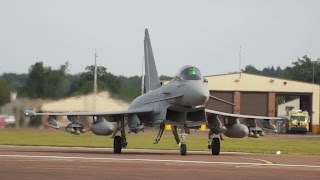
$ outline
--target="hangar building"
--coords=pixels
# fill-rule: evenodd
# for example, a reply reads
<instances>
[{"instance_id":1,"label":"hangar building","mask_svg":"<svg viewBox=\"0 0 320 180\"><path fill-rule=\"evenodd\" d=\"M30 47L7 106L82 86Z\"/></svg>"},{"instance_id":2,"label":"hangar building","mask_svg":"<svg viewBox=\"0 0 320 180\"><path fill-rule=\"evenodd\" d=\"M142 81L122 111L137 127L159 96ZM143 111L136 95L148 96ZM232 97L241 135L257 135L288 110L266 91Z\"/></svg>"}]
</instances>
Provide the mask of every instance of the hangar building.
<instances>
[{"instance_id":1,"label":"hangar building","mask_svg":"<svg viewBox=\"0 0 320 180\"><path fill-rule=\"evenodd\" d=\"M278 96L297 96L300 100L300 109L308 111L311 119L310 128L314 134L318 134L319 132L320 85L278 78L256 75L245 73L240 73L235 73L223 74L219 75L205 76L208 81L208 87L211 94L218 97L234 103L234 106L215 100L210 99L207 105L207 108L230 113L255 115L275 117L277 115L276 98Z\"/></svg>"}]
</instances>

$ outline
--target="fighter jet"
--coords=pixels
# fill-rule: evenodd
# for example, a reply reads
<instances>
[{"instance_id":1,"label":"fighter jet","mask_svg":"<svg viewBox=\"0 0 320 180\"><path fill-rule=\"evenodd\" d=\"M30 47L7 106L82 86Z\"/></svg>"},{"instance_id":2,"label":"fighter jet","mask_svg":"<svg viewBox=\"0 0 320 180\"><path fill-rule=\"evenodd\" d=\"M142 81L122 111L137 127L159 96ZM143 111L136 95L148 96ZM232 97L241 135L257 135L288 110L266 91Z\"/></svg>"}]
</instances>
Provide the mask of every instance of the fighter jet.
<instances>
[{"instance_id":1,"label":"fighter jet","mask_svg":"<svg viewBox=\"0 0 320 180\"><path fill-rule=\"evenodd\" d=\"M263 135L263 131L256 123L256 119L263 119L265 128L275 130L274 126L270 123L269 119L280 119L271 117L240 115L227 113L206 109L206 104L211 97L232 105L231 103L210 95L207 85L208 81L204 79L200 71L197 67L191 65L183 66L177 73L172 80L164 85L159 79L150 40L148 31L146 28L144 42L145 72L144 83L145 93L141 95L132 101L127 110L112 112L65 112L39 113L28 110L24 111L26 116L41 116L45 115L49 116L48 123L51 127L58 129L59 128L56 121L56 116L67 116L71 123L66 127L66 131L71 133L78 134L85 132L83 125L78 122L78 116L93 116L93 121L91 124L90 129L94 134L106 136L112 135L114 139L113 150L115 154L120 154L123 148L127 147L126 131L137 133L150 126L160 126L159 131L154 143L157 144L161 138L166 124L171 125L174 138L179 146L180 154L183 156L187 154L186 135L190 133L190 129L194 128L198 128L205 123L209 129L208 138L208 148L212 150L212 155L220 155L220 139L222 139L222 134L232 138L241 138L249 135L256 136ZM246 119L250 121L248 126L240 123L239 119Z\"/></svg>"}]
</instances>

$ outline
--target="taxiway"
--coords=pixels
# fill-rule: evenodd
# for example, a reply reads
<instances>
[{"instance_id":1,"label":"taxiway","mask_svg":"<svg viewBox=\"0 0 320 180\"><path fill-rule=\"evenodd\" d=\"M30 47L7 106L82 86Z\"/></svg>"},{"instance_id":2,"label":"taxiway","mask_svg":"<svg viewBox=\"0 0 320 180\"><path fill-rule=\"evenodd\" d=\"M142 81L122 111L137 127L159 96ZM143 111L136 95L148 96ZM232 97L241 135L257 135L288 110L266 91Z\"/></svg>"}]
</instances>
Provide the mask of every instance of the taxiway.
<instances>
[{"instance_id":1,"label":"taxiway","mask_svg":"<svg viewBox=\"0 0 320 180\"><path fill-rule=\"evenodd\" d=\"M236 153L223 153L219 156L212 156L209 151L205 152L188 151L188 156L180 156L179 151L165 150L154 150L124 149L122 154L113 154L112 149L105 148L49 147L17 146L0 146L0 179L45 179L47 180L54 179L128 179L132 180L139 179L181 179L185 180L190 179L273 179L282 179L286 178L295 179L320 179L320 156L299 155Z\"/></svg>"}]
</instances>

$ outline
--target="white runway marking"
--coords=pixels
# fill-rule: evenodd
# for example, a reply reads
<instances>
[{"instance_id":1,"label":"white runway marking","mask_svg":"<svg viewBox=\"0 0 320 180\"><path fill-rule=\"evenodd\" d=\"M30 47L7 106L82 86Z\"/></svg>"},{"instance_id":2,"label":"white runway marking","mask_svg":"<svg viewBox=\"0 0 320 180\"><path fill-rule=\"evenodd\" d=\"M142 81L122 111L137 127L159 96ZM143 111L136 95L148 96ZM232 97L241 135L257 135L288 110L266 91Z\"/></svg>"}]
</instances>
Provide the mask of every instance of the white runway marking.
<instances>
[{"instance_id":1,"label":"white runway marking","mask_svg":"<svg viewBox=\"0 0 320 180\"><path fill-rule=\"evenodd\" d=\"M113 148L99 148L81 147L63 147L45 146L37 146L37 149L55 149L68 150L72 149L73 150L82 150L99 151L109 151L113 152ZM150 151L154 152L163 153L176 153L180 151L178 150L168 150L150 149L123 149L124 152L138 152L149 153ZM5 147L12 148L10 147L16 148L14 147L21 148L33 148L36 146L24 146L6 145L0 145L0 147ZM244 155L251 154L253 153L243 152L220 152L220 154L231 154ZM207 151L187 151L191 153L204 154L211 154L211 152Z\"/></svg>"},{"instance_id":2,"label":"white runway marking","mask_svg":"<svg viewBox=\"0 0 320 180\"><path fill-rule=\"evenodd\" d=\"M233 165L240 166L238 165L247 166L255 166L276 167L293 167L312 168L320 168L320 166L314 165L304 165L284 164L275 164L255 163L251 163L231 162L222 162L206 161L202 161L182 160L178 160L162 159L164 160L158 159L140 159L120 158L102 158L84 157L70 156L72 157L64 156L41 156L21 155L0 155L0 157L5 158L24 158L28 159L32 158L36 159L57 160L57 159L64 160L98 160L119 161L130 161L151 162L155 162L176 163L181 163L202 164L212 164L229 165Z\"/></svg>"}]
</instances>

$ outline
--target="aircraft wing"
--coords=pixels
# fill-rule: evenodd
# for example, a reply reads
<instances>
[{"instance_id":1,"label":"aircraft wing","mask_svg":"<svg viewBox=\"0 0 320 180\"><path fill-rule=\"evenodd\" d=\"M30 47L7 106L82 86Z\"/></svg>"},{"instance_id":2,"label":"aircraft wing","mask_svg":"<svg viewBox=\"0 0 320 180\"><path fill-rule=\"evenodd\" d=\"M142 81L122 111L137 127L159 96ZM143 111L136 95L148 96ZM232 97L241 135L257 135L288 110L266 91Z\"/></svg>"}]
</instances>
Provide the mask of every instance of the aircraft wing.
<instances>
[{"instance_id":1,"label":"aircraft wing","mask_svg":"<svg viewBox=\"0 0 320 180\"><path fill-rule=\"evenodd\" d=\"M218 117L219 116L229 117L228 118L228 124L232 126L234 125L237 126L241 126L239 123L241 122L237 119L246 119L250 121L245 123L243 123L248 125L249 130L254 136L252 137L259 137L257 134L256 136L257 132L264 134L262 128L257 126L256 120L262 120L262 124L263 128L270 130L273 132L277 132L276 126L272 124L271 124L270 120L284 120L280 117L273 117L261 116L247 115L235 114L223 112L207 109L205 109L206 113L216 115L215 121L211 122L208 119L208 123L210 123L218 127L218 129L221 128L221 123ZM232 134L232 130L230 130L230 131L223 133L229 137L242 137L242 135ZM234 132L235 134L236 130L233 130ZM230 117L230 121L229 123L229 119ZM240 129L242 128L237 127Z\"/></svg>"},{"instance_id":2,"label":"aircraft wing","mask_svg":"<svg viewBox=\"0 0 320 180\"><path fill-rule=\"evenodd\" d=\"M255 119L272 120L281 120L283 119L279 117L275 117L259 116L247 115L235 114L229 113L218 111L207 109L205 109L206 112L212 114L224 116L229 117L239 118L250 119Z\"/></svg>"},{"instance_id":3,"label":"aircraft wing","mask_svg":"<svg viewBox=\"0 0 320 180\"><path fill-rule=\"evenodd\" d=\"M154 110L151 108L141 108L139 109L134 109L119 111L101 112L52 112L38 113L33 111L27 110L23 113L27 116L41 116L45 115L62 116L115 116L133 114L148 113L152 113Z\"/></svg>"}]
</instances>

